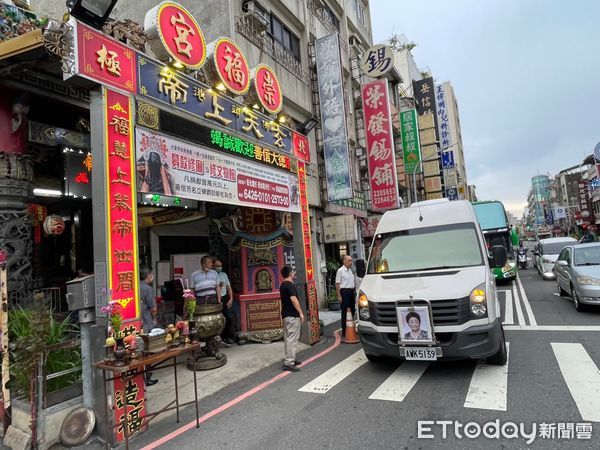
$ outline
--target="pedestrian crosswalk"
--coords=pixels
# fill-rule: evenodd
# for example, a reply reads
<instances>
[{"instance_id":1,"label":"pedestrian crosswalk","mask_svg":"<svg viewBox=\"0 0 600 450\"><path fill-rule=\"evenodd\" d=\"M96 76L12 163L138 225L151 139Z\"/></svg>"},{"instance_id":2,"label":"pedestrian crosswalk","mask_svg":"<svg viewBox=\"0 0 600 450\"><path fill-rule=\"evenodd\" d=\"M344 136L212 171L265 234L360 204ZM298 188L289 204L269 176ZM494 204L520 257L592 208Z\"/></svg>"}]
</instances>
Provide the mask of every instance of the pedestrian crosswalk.
<instances>
[{"instance_id":1,"label":"pedestrian crosswalk","mask_svg":"<svg viewBox=\"0 0 600 450\"><path fill-rule=\"evenodd\" d=\"M549 343L557 368L557 378L561 374L567 389L578 409L583 420L600 423L600 371L582 344L578 343ZM478 362L474 367L462 406L473 409L507 411L511 377L511 365L510 343L507 342L508 363L503 366L488 365L484 360ZM419 382L436 363L413 361L402 361L368 396L369 400L393 402L402 402L412 395L420 395ZM299 389L300 392L324 395L337 389L344 389L344 381L364 377L369 367L367 357L361 349L332 367ZM381 370L388 366L377 366L376 377L381 377ZM522 387L513 387L517 393ZM456 387L448 387L454 392ZM364 371L357 372L362 366Z\"/></svg>"},{"instance_id":2,"label":"pedestrian crosswalk","mask_svg":"<svg viewBox=\"0 0 600 450\"><path fill-rule=\"evenodd\" d=\"M503 323L507 325L527 325L536 326L537 322L525 290L519 276L517 280L509 286L503 287L499 287L497 291L499 300L501 305Z\"/></svg>"}]
</instances>

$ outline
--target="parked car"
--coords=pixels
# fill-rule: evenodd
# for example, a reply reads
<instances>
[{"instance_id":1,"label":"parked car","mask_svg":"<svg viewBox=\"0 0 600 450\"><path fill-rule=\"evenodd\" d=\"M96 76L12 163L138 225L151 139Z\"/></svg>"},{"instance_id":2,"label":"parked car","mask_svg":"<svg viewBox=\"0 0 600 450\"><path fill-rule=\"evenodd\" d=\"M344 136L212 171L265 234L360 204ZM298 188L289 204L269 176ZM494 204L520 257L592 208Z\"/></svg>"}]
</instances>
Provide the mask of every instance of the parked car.
<instances>
[{"instance_id":1,"label":"parked car","mask_svg":"<svg viewBox=\"0 0 600 450\"><path fill-rule=\"evenodd\" d=\"M540 240L539 243L534 251L534 264L542 279L554 279L555 275L553 271L554 264L562 250L567 246L577 244L577 240L571 237L562 237L558 238L549 238Z\"/></svg>"},{"instance_id":2,"label":"parked car","mask_svg":"<svg viewBox=\"0 0 600 450\"><path fill-rule=\"evenodd\" d=\"M561 296L571 295L576 310L581 311L585 305L600 305L600 243L592 243L588 244L580 244L576 246L569 246L563 249L559 255L556 261L554 269L558 291Z\"/></svg>"}]
</instances>

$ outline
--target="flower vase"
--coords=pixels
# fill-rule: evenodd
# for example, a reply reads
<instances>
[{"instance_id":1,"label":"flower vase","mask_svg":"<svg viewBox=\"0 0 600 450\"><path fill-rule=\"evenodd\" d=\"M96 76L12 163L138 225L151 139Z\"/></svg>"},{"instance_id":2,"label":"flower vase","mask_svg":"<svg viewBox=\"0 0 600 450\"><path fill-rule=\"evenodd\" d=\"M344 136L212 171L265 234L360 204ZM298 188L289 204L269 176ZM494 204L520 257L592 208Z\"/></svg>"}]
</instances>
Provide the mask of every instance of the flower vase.
<instances>
[{"instance_id":1,"label":"flower vase","mask_svg":"<svg viewBox=\"0 0 600 450\"><path fill-rule=\"evenodd\" d=\"M194 320L190 320L189 323L189 337L192 343L197 342L198 338L198 335L196 327L196 323Z\"/></svg>"},{"instance_id":2,"label":"flower vase","mask_svg":"<svg viewBox=\"0 0 600 450\"><path fill-rule=\"evenodd\" d=\"M119 365L124 365L124 363L126 355L126 348L124 342L124 338L116 338L116 346L114 350L113 351L113 355L115 359L115 364L121 366Z\"/></svg>"}]
</instances>

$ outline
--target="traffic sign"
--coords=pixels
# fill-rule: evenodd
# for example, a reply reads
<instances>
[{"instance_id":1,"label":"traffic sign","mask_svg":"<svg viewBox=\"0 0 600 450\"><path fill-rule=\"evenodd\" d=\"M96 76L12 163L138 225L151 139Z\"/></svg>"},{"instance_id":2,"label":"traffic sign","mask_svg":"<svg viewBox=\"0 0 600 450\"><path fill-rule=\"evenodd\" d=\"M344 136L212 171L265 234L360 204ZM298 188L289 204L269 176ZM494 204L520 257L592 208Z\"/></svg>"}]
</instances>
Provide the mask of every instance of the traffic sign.
<instances>
[{"instance_id":1,"label":"traffic sign","mask_svg":"<svg viewBox=\"0 0 600 450\"><path fill-rule=\"evenodd\" d=\"M447 151L443 151L442 154L442 164L444 169L448 169L453 168L455 164L454 161L453 153L452 149Z\"/></svg>"}]
</instances>

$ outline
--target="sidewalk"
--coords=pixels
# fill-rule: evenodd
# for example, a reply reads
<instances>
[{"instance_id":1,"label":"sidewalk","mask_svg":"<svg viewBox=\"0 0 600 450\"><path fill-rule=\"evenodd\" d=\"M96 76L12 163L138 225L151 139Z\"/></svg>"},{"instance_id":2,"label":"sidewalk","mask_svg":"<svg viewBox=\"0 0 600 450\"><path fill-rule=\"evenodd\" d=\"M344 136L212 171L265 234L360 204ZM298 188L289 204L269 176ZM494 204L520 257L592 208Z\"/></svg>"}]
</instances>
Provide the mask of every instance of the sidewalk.
<instances>
[{"instance_id":1,"label":"sidewalk","mask_svg":"<svg viewBox=\"0 0 600 450\"><path fill-rule=\"evenodd\" d=\"M197 371L198 399L200 400L213 394L227 386L251 375L262 369L278 363L282 364L284 355L284 341L280 341L267 344L250 343L243 345L222 346L221 352L227 356L227 362L223 367L206 371ZM156 411L176 397L173 384L173 370L170 366L153 372L153 378L160 380L156 385L147 388L147 407L150 413ZM179 393L179 399L181 403L194 400L193 380L193 372L187 368L184 359L178 367ZM156 417L155 423L170 418L176 411L172 411ZM300 352L311 347L298 342L296 351Z\"/></svg>"}]
</instances>

